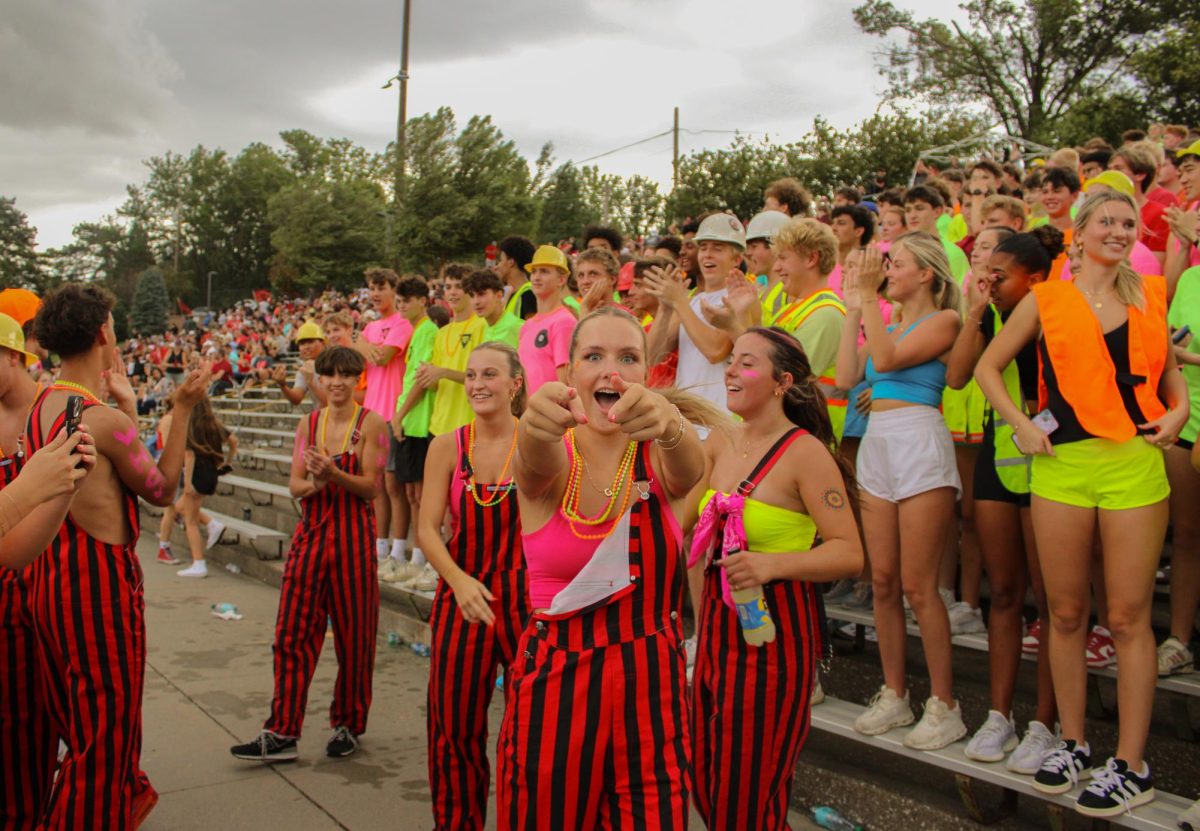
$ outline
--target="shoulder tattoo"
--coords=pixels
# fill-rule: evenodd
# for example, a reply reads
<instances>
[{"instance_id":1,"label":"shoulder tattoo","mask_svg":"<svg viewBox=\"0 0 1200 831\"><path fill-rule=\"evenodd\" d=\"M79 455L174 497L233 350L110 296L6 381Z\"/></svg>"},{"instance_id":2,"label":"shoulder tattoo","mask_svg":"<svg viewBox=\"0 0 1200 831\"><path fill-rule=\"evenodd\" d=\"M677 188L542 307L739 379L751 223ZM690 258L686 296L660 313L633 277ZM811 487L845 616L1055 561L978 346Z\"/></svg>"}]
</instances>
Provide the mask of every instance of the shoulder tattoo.
<instances>
[{"instance_id":1,"label":"shoulder tattoo","mask_svg":"<svg viewBox=\"0 0 1200 831\"><path fill-rule=\"evenodd\" d=\"M825 506L832 510L839 510L845 507L846 503L846 498L840 489L834 488L827 488L822 494L822 500Z\"/></svg>"}]
</instances>

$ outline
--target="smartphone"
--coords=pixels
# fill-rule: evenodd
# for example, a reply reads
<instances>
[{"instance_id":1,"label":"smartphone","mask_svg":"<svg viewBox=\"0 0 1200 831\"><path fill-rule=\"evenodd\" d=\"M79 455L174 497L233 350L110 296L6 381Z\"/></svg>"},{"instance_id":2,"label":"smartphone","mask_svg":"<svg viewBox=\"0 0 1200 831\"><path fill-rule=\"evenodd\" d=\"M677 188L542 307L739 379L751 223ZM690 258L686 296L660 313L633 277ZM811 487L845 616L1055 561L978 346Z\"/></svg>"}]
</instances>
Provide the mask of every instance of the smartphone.
<instances>
[{"instance_id":1,"label":"smartphone","mask_svg":"<svg viewBox=\"0 0 1200 831\"><path fill-rule=\"evenodd\" d=\"M65 418L64 429L68 436L77 430L80 422L83 410L83 396L71 395L67 398L65 409Z\"/></svg>"},{"instance_id":2,"label":"smartphone","mask_svg":"<svg viewBox=\"0 0 1200 831\"><path fill-rule=\"evenodd\" d=\"M65 410L64 430L68 437L77 430L80 422L83 411L83 405L84 401L82 396L74 395L70 395L67 399ZM82 460L75 465L77 467L82 464Z\"/></svg>"},{"instance_id":3,"label":"smartphone","mask_svg":"<svg viewBox=\"0 0 1200 831\"><path fill-rule=\"evenodd\" d=\"M1191 334L1189 325L1185 325L1173 333L1171 339L1173 344L1179 344L1187 337Z\"/></svg>"}]
</instances>

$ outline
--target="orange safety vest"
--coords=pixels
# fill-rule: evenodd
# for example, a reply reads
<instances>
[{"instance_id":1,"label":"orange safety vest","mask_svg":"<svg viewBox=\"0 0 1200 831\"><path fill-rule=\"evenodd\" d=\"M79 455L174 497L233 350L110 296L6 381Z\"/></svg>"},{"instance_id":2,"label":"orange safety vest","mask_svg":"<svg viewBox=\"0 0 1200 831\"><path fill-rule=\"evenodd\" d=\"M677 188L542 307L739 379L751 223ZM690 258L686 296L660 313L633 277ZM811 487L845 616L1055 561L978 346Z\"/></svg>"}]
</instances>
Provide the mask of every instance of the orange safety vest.
<instances>
[{"instance_id":1,"label":"orange safety vest","mask_svg":"<svg viewBox=\"0 0 1200 831\"><path fill-rule=\"evenodd\" d=\"M1087 301L1071 282L1048 280L1032 287L1038 308L1046 351L1052 364L1062 396L1072 409L1082 428L1092 435L1117 441L1125 441L1135 436L1138 431L1126 411L1117 385L1116 368L1105 344L1102 330ZM1166 285L1164 277L1147 275L1142 277L1146 309L1128 308L1129 359L1131 375L1141 379L1134 388L1138 405L1148 420L1155 420L1167 412L1157 393L1167 356ZM1039 378L1039 410L1047 407L1047 389ZM1039 350L1039 377L1043 374Z\"/></svg>"}]
</instances>

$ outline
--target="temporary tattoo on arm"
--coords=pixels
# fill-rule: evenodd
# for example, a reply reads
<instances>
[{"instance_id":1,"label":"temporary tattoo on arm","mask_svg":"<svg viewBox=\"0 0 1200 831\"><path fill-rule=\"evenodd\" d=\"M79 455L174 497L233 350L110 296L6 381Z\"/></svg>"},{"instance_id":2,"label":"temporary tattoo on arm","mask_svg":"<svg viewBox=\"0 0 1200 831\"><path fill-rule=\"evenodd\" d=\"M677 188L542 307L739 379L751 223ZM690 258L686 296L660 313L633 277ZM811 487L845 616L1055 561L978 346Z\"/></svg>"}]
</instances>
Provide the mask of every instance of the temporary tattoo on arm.
<instances>
[{"instance_id":1,"label":"temporary tattoo on arm","mask_svg":"<svg viewBox=\"0 0 1200 831\"><path fill-rule=\"evenodd\" d=\"M846 503L846 498L840 489L834 488L827 488L822 494L822 500L824 505L831 510L839 510L845 507Z\"/></svg>"}]
</instances>

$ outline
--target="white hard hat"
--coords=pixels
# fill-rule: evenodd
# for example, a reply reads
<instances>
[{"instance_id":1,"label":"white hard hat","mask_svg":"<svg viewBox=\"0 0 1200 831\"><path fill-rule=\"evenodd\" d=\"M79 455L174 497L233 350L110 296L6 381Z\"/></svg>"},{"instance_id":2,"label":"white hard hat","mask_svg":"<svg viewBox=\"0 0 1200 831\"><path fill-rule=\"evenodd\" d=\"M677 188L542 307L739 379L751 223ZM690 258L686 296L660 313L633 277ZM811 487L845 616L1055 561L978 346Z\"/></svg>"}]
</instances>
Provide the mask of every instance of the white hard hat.
<instances>
[{"instance_id":1,"label":"white hard hat","mask_svg":"<svg viewBox=\"0 0 1200 831\"><path fill-rule=\"evenodd\" d=\"M791 221L791 217L780 211L770 210L761 212L751 219L746 230L746 238L747 242L758 239L763 239L771 243L777 234Z\"/></svg>"},{"instance_id":2,"label":"white hard hat","mask_svg":"<svg viewBox=\"0 0 1200 831\"><path fill-rule=\"evenodd\" d=\"M731 244L743 251L746 246L746 232L741 222L737 217L723 213L717 213L709 216L702 221L693 239L698 244L704 241L716 241Z\"/></svg>"}]
</instances>

